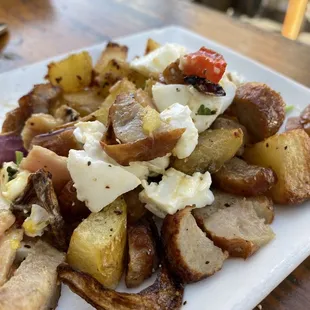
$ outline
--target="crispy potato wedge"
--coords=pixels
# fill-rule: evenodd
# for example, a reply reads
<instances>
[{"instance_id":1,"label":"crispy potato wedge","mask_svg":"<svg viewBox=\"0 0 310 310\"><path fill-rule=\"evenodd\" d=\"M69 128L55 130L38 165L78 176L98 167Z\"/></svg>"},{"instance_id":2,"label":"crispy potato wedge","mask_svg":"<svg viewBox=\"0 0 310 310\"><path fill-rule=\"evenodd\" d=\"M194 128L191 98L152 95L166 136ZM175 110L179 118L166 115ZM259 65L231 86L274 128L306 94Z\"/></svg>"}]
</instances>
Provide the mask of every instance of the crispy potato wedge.
<instances>
[{"instance_id":1,"label":"crispy potato wedge","mask_svg":"<svg viewBox=\"0 0 310 310\"><path fill-rule=\"evenodd\" d=\"M271 199L265 196L246 197L230 194L219 190L213 189L212 191L214 195L214 201L212 205L201 208L197 208L193 210L193 214L199 226L205 231L204 220L219 210L227 208L234 205L238 205L243 204L244 206L248 205L253 207L255 211L259 218L264 219L266 224L272 223L274 216L274 212L273 203Z\"/></svg>"},{"instance_id":2,"label":"crispy potato wedge","mask_svg":"<svg viewBox=\"0 0 310 310\"><path fill-rule=\"evenodd\" d=\"M285 104L280 94L271 89L270 87L263 83L251 82L242 84L237 88L234 100L233 107L241 124L243 124L256 139L256 141L261 141L277 133L283 122L285 117L285 109L284 111Z\"/></svg>"},{"instance_id":3,"label":"crispy potato wedge","mask_svg":"<svg viewBox=\"0 0 310 310\"><path fill-rule=\"evenodd\" d=\"M48 65L48 72L46 77L52 85L56 86L60 86L65 92L76 92L81 90L90 85L92 80L92 61L91 57L88 52L84 51L79 53L70 55L66 58L57 62L53 62Z\"/></svg>"},{"instance_id":4,"label":"crispy potato wedge","mask_svg":"<svg viewBox=\"0 0 310 310\"><path fill-rule=\"evenodd\" d=\"M93 213L86 219L75 229L71 238L69 249L67 255L67 260L70 265L82 271L89 273L107 288L114 289L118 284L123 272L124 254L126 243L127 209L126 204L123 198L119 198L98 213Z\"/></svg>"},{"instance_id":5,"label":"crispy potato wedge","mask_svg":"<svg viewBox=\"0 0 310 310\"><path fill-rule=\"evenodd\" d=\"M140 201L139 197L139 193L143 190L143 186L138 186L138 187L124 194L123 196L127 205L127 219L130 224L132 224L136 222L142 218L147 212L147 209L145 208L145 204Z\"/></svg>"},{"instance_id":6,"label":"crispy potato wedge","mask_svg":"<svg viewBox=\"0 0 310 310\"><path fill-rule=\"evenodd\" d=\"M7 113L4 121L2 127L2 133L13 132L20 133L23 128L26 121L32 114L41 113L48 114L53 110L54 106L59 104L58 103L62 95L62 91L60 87L51 85L50 83L40 84L34 85L33 89L27 94L21 97L18 102L19 103L19 107Z\"/></svg>"},{"instance_id":7,"label":"crispy potato wedge","mask_svg":"<svg viewBox=\"0 0 310 310\"><path fill-rule=\"evenodd\" d=\"M208 130L199 135L198 144L190 156L184 159L175 159L171 167L190 175L197 171L203 173L206 171L213 173L219 170L225 162L229 160L235 155L242 145L243 141L243 133L241 129L224 129Z\"/></svg>"},{"instance_id":8,"label":"crispy potato wedge","mask_svg":"<svg viewBox=\"0 0 310 310\"><path fill-rule=\"evenodd\" d=\"M260 219L251 205L235 204L234 206L219 210L208 217L204 219L203 226L208 234L217 246L228 252L232 256L246 258L250 256L254 253L261 247L273 239L275 235L269 225L265 224L263 219Z\"/></svg>"},{"instance_id":9,"label":"crispy potato wedge","mask_svg":"<svg viewBox=\"0 0 310 310\"><path fill-rule=\"evenodd\" d=\"M270 189L270 195L275 203L284 204L294 204L302 202L310 197L310 138L303 129L296 129L275 135L246 149L244 155L245 160L250 163L265 167L270 167L277 174L278 182Z\"/></svg>"},{"instance_id":10,"label":"crispy potato wedge","mask_svg":"<svg viewBox=\"0 0 310 310\"><path fill-rule=\"evenodd\" d=\"M126 78L139 88L144 88L145 82L147 78L140 73L130 68L129 63L119 60L113 59L108 62L106 66L95 79L100 88L100 92L102 96L107 96L111 87L117 82L125 78Z\"/></svg>"},{"instance_id":11,"label":"crispy potato wedge","mask_svg":"<svg viewBox=\"0 0 310 310\"><path fill-rule=\"evenodd\" d=\"M242 145L236 154L237 156L241 156L243 154L244 150L244 146L250 142L250 138L246 128L238 122L236 118L221 116L220 116L212 123L211 128L212 129L236 129L240 128L242 130L243 134L243 141Z\"/></svg>"},{"instance_id":12,"label":"crispy potato wedge","mask_svg":"<svg viewBox=\"0 0 310 310\"><path fill-rule=\"evenodd\" d=\"M144 218L135 223L128 226L128 261L125 279L126 287L131 288L139 286L143 281L151 276L153 272L157 269L158 265L157 242L156 238L153 234L150 222L151 219L148 220ZM155 225L153 222L153 226Z\"/></svg>"},{"instance_id":13,"label":"crispy potato wedge","mask_svg":"<svg viewBox=\"0 0 310 310\"><path fill-rule=\"evenodd\" d=\"M161 46L162 45L151 38L150 37L147 41L147 42L144 55L146 55L155 50Z\"/></svg>"},{"instance_id":14,"label":"crispy potato wedge","mask_svg":"<svg viewBox=\"0 0 310 310\"><path fill-rule=\"evenodd\" d=\"M185 283L196 282L204 278L212 275L221 269L224 262L228 256L227 253L223 253L221 249L214 245L212 241L205 236L205 235L197 225L194 218L191 213L191 208L188 207L172 215L167 215L164 220L161 232L161 237L163 241L165 253L169 264L170 270L174 273Z\"/></svg>"},{"instance_id":15,"label":"crispy potato wedge","mask_svg":"<svg viewBox=\"0 0 310 310\"><path fill-rule=\"evenodd\" d=\"M58 268L59 279L70 287L70 289L79 295L97 309L108 310L177 310L181 309L184 289L182 284L173 279L165 265L162 266L154 284L137 294L122 293L104 288L101 284L89 275L85 273L76 271L67 264L61 264Z\"/></svg>"},{"instance_id":16,"label":"crispy potato wedge","mask_svg":"<svg viewBox=\"0 0 310 310\"><path fill-rule=\"evenodd\" d=\"M31 116L26 122L21 134L24 144L25 149L29 149L31 142L35 136L49 132L56 128L61 122L53 117L52 115L39 113Z\"/></svg>"},{"instance_id":17,"label":"crispy potato wedge","mask_svg":"<svg viewBox=\"0 0 310 310\"><path fill-rule=\"evenodd\" d=\"M272 169L247 164L244 160L234 157L223 165L224 166L211 177L213 181L216 186L225 191L233 194L247 196L257 196L262 194L266 192L276 183L277 179L276 175Z\"/></svg>"},{"instance_id":18,"label":"crispy potato wedge","mask_svg":"<svg viewBox=\"0 0 310 310\"><path fill-rule=\"evenodd\" d=\"M95 72L97 73L101 73L106 67L110 60L114 59L117 60L126 61L128 52L128 47L123 45L119 45L118 43L113 42L109 42L106 47L102 52L94 68Z\"/></svg>"},{"instance_id":19,"label":"crispy potato wedge","mask_svg":"<svg viewBox=\"0 0 310 310\"><path fill-rule=\"evenodd\" d=\"M85 89L78 92L72 93L65 93L63 96L63 104L67 105L77 111L81 116L82 117L86 116L95 111L100 107L104 100L104 98L101 94L100 89L96 87L92 87L94 88Z\"/></svg>"}]
</instances>

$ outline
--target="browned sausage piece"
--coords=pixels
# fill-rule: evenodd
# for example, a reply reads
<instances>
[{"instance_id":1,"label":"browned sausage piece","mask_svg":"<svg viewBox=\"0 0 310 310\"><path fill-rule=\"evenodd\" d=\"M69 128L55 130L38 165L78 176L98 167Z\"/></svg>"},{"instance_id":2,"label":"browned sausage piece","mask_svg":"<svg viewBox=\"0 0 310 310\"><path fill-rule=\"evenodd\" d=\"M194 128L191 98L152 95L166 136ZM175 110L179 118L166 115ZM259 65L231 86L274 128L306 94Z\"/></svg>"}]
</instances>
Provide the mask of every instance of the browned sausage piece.
<instances>
[{"instance_id":1,"label":"browned sausage piece","mask_svg":"<svg viewBox=\"0 0 310 310\"><path fill-rule=\"evenodd\" d=\"M127 287L131 288L139 286L143 281L151 276L153 272L157 269L158 265L158 260L156 246L156 240L151 228L150 222L144 218L134 224L129 225L128 230L128 267L126 272L125 281Z\"/></svg>"},{"instance_id":2,"label":"browned sausage piece","mask_svg":"<svg viewBox=\"0 0 310 310\"><path fill-rule=\"evenodd\" d=\"M260 219L255 212L253 207L247 204L238 204L218 211L205 219L203 224L208 235L210 235L215 244L224 250L228 251L231 256L246 258L250 256L260 248L274 238L274 234L270 226L265 224L263 219Z\"/></svg>"},{"instance_id":3,"label":"browned sausage piece","mask_svg":"<svg viewBox=\"0 0 310 310\"><path fill-rule=\"evenodd\" d=\"M236 114L241 124L243 124L256 139L257 141L261 141L275 134L281 126L285 117L285 104L280 94L271 89L270 87L262 83L253 82L241 84L237 89L233 105Z\"/></svg>"},{"instance_id":4,"label":"browned sausage piece","mask_svg":"<svg viewBox=\"0 0 310 310\"><path fill-rule=\"evenodd\" d=\"M265 196L256 196L246 197L230 194L217 189L212 189L214 197L214 201L211 205L201 208L197 208L193 210L193 214L199 226L204 230L204 220L209 217L214 213L220 210L236 205L244 204L254 208L255 211L259 218L264 219L266 224L272 223L274 216L274 212L273 203L271 199Z\"/></svg>"},{"instance_id":5,"label":"browned sausage piece","mask_svg":"<svg viewBox=\"0 0 310 310\"><path fill-rule=\"evenodd\" d=\"M187 283L196 282L208 276L210 276L221 269L224 262L227 257L227 253L223 253L221 249L214 245L212 241L206 237L206 236L197 225L195 220L191 213L191 208L187 207L173 215L167 215L163 223L161 236L163 241L165 251L171 271L173 271L183 282Z\"/></svg>"},{"instance_id":6,"label":"browned sausage piece","mask_svg":"<svg viewBox=\"0 0 310 310\"><path fill-rule=\"evenodd\" d=\"M276 183L277 179L276 174L271 169L248 164L243 160L236 157L225 163L223 167L217 172L213 176L213 180L216 185L223 190L230 193L238 195L249 196L255 196L260 195L266 192Z\"/></svg>"}]
</instances>

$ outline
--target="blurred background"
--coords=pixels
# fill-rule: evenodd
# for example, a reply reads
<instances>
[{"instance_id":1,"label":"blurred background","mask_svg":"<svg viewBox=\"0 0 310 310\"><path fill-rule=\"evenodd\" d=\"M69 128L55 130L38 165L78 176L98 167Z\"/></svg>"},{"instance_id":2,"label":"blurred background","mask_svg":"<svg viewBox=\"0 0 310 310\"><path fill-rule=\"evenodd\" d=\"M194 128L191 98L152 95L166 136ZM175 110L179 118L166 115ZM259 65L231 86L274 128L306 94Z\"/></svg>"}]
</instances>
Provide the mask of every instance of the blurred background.
<instances>
[{"instance_id":1,"label":"blurred background","mask_svg":"<svg viewBox=\"0 0 310 310\"><path fill-rule=\"evenodd\" d=\"M310 45L310 1L296 0L216 0L194 0L193 2L199 3L223 12L240 20L246 23L249 23L264 30L268 31L281 33L284 25L285 17L288 13L288 8L290 3L290 14L294 14L293 18L287 17L287 23L293 24L299 28L295 30L296 34L289 38L297 40ZM300 23L300 27L295 25Z\"/></svg>"}]
</instances>

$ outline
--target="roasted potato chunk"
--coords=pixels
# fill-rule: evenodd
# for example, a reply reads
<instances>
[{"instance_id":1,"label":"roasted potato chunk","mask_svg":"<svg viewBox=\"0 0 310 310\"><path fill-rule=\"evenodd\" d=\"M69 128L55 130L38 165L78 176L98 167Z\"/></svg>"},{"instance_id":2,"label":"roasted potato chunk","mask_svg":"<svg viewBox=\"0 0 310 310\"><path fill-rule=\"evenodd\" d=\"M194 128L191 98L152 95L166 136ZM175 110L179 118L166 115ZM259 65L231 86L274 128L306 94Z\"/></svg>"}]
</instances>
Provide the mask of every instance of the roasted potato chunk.
<instances>
[{"instance_id":1,"label":"roasted potato chunk","mask_svg":"<svg viewBox=\"0 0 310 310\"><path fill-rule=\"evenodd\" d=\"M82 222L74 231L72 235L67 256L68 263L72 266L91 275L107 288L115 289L119 282L123 271L124 254L126 243L126 231L127 219L126 204L123 198L119 198L98 213L91 213L89 217Z\"/></svg>"},{"instance_id":2,"label":"roasted potato chunk","mask_svg":"<svg viewBox=\"0 0 310 310\"><path fill-rule=\"evenodd\" d=\"M160 43L156 42L156 41L150 38L147 41L147 42L144 55L146 55L155 50L161 46Z\"/></svg>"},{"instance_id":3,"label":"roasted potato chunk","mask_svg":"<svg viewBox=\"0 0 310 310\"><path fill-rule=\"evenodd\" d=\"M21 134L24 144L25 149L29 149L31 142L35 136L46 133L53 130L54 129L63 122L56 119L51 115L47 114L38 113L31 116L26 122Z\"/></svg>"},{"instance_id":4,"label":"roasted potato chunk","mask_svg":"<svg viewBox=\"0 0 310 310\"><path fill-rule=\"evenodd\" d=\"M92 80L92 61L91 57L88 52L84 51L79 53L70 55L66 58L57 62L53 62L48 65L48 73L46 77L52 85L59 86L66 92L76 92L81 90L89 86Z\"/></svg>"},{"instance_id":5,"label":"roasted potato chunk","mask_svg":"<svg viewBox=\"0 0 310 310\"><path fill-rule=\"evenodd\" d=\"M283 122L285 117L285 104L280 94L271 89L270 87L262 83L253 82L249 83L245 83L240 85L237 89L233 105L233 108L241 124L245 126L254 137L255 137L256 141L261 141L277 133Z\"/></svg>"},{"instance_id":6,"label":"roasted potato chunk","mask_svg":"<svg viewBox=\"0 0 310 310\"><path fill-rule=\"evenodd\" d=\"M240 148L243 142L243 133L241 129L224 129L208 130L200 134L197 146L190 156L184 159L175 159L171 167L190 175L197 171L203 173L206 171L213 173L217 171L222 167L224 163L232 158Z\"/></svg>"},{"instance_id":7,"label":"roasted potato chunk","mask_svg":"<svg viewBox=\"0 0 310 310\"><path fill-rule=\"evenodd\" d=\"M301 117L292 117L287 120L286 126L286 130L300 129L304 129L310 137L310 105L308 105L303 111L300 116Z\"/></svg>"},{"instance_id":8,"label":"roasted potato chunk","mask_svg":"<svg viewBox=\"0 0 310 310\"><path fill-rule=\"evenodd\" d=\"M214 182L218 187L227 192L238 195L249 196L257 196L262 194L266 192L275 184L277 179L275 174L272 169L247 164L244 160L235 157L229 161L225 163L221 169L214 174L213 174L212 178Z\"/></svg>"},{"instance_id":9,"label":"roasted potato chunk","mask_svg":"<svg viewBox=\"0 0 310 310\"><path fill-rule=\"evenodd\" d=\"M28 93L20 98L18 102L19 103L19 107L7 113L2 128L2 133L12 132L19 133L21 132L27 119L33 114L41 113L46 114L51 113L54 107L57 106L62 94L62 89L58 86L54 86L49 83L44 84L40 84L34 85L33 89Z\"/></svg>"},{"instance_id":10,"label":"roasted potato chunk","mask_svg":"<svg viewBox=\"0 0 310 310\"><path fill-rule=\"evenodd\" d=\"M284 204L293 204L302 202L310 197L310 138L303 129L298 129L275 135L250 147L247 147L244 154L244 158L250 163L259 165L265 167L270 167L276 173L278 180L276 184L270 189L270 195L275 203Z\"/></svg>"},{"instance_id":11,"label":"roasted potato chunk","mask_svg":"<svg viewBox=\"0 0 310 310\"><path fill-rule=\"evenodd\" d=\"M123 196L126 202L127 206L127 219L130 224L134 223L141 219L147 212L147 209L145 208L145 204L140 201L139 196L139 194L143 189L142 185L124 194Z\"/></svg>"},{"instance_id":12,"label":"roasted potato chunk","mask_svg":"<svg viewBox=\"0 0 310 310\"><path fill-rule=\"evenodd\" d=\"M263 219L260 219L257 215L252 206L248 205L239 204L223 209L219 210L204 220L203 225L205 230L217 246L228 252L232 256L246 258L250 256L260 248L274 238L274 234L270 226L265 224Z\"/></svg>"},{"instance_id":13,"label":"roasted potato chunk","mask_svg":"<svg viewBox=\"0 0 310 310\"><path fill-rule=\"evenodd\" d=\"M101 73L105 68L110 60L114 59L117 60L126 61L128 52L128 47L123 45L119 45L118 43L113 42L109 42L106 47L102 52L94 68L95 72L97 73Z\"/></svg>"},{"instance_id":14,"label":"roasted potato chunk","mask_svg":"<svg viewBox=\"0 0 310 310\"><path fill-rule=\"evenodd\" d=\"M221 269L224 262L228 255L222 252L222 250L213 244L211 240L207 238L197 225L194 218L191 213L191 208L187 207L173 215L167 215L163 223L161 236L164 244L164 248L171 271L175 273L184 283L196 282L208 276L210 276Z\"/></svg>"},{"instance_id":15,"label":"roasted potato chunk","mask_svg":"<svg viewBox=\"0 0 310 310\"><path fill-rule=\"evenodd\" d=\"M244 146L249 143L250 143L250 138L246 128L238 122L236 118L233 118L221 116L215 120L211 126L211 129L236 129L240 128L242 130L243 134L243 141L242 145L236 154L237 156L241 156L243 154L244 150Z\"/></svg>"},{"instance_id":16,"label":"roasted potato chunk","mask_svg":"<svg viewBox=\"0 0 310 310\"><path fill-rule=\"evenodd\" d=\"M143 76L143 75L132 69L130 67L128 63L120 60L113 59L108 62L106 66L100 73L96 78L96 81L100 87L100 91L103 96L109 95L109 89L117 82L122 79L126 77L130 81L134 83L138 88L144 88L145 82L147 78Z\"/></svg>"},{"instance_id":17,"label":"roasted potato chunk","mask_svg":"<svg viewBox=\"0 0 310 310\"><path fill-rule=\"evenodd\" d=\"M153 235L152 229L149 221L145 218L133 224L129 225L128 230L128 264L125 279L126 286L129 288L136 287L142 283L145 279L149 278L152 274L158 267L157 246L156 241L156 236Z\"/></svg>"},{"instance_id":18,"label":"roasted potato chunk","mask_svg":"<svg viewBox=\"0 0 310 310\"><path fill-rule=\"evenodd\" d=\"M193 210L193 214L199 226L204 230L205 230L203 222L208 217L219 210L224 209L230 207L234 205L238 205L243 204L244 206L248 205L254 209L259 218L264 219L266 224L272 223L274 216L274 212L273 203L271 199L265 196L245 197L231 194L215 189L212 190L214 197L214 201L211 205L201 208L197 208Z\"/></svg>"},{"instance_id":19,"label":"roasted potato chunk","mask_svg":"<svg viewBox=\"0 0 310 310\"><path fill-rule=\"evenodd\" d=\"M95 111L100 107L104 100L104 98L101 94L99 89L97 88L91 88L89 89L81 90L81 91L74 93L67 93L63 95L63 103L67 105L75 110L83 117Z\"/></svg>"}]
</instances>

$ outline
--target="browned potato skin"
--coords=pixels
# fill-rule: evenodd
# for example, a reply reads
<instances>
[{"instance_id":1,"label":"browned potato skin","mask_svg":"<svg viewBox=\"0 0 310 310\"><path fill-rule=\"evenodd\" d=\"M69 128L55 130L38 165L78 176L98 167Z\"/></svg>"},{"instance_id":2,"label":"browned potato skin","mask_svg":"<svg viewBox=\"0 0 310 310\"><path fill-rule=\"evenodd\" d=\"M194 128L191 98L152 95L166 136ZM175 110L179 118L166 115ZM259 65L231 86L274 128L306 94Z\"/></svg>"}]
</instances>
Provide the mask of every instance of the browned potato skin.
<instances>
[{"instance_id":1,"label":"browned potato skin","mask_svg":"<svg viewBox=\"0 0 310 310\"><path fill-rule=\"evenodd\" d=\"M13 132L20 133L26 121L32 114L37 113L49 113L53 107L58 101L62 95L62 91L60 87L51 85L50 82L46 84L40 84L34 85L33 89L30 92L19 99L19 107L8 113L7 112L6 118L2 126L2 133Z\"/></svg>"},{"instance_id":2,"label":"browned potato skin","mask_svg":"<svg viewBox=\"0 0 310 310\"><path fill-rule=\"evenodd\" d=\"M127 205L127 219L129 224L133 224L139 220L147 213L147 209L145 208L145 204L140 201L139 197L139 193L143 190L142 186L140 186L124 194L123 196Z\"/></svg>"},{"instance_id":3,"label":"browned potato skin","mask_svg":"<svg viewBox=\"0 0 310 310\"><path fill-rule=\"evenodd\" d=\"M57 130L50 133L38 135L31 141L31 146L38 145L48 149L54 152L58 155L68 157L69 151L72 149L78 150L83 149L81 145L75 138L73 132L75 128L70 127L63 129Z\"/></svg>"},{"instance_id":4,"label":"browned potato skin","mask_svg":"<svg viewBox=\"0 0 310 310\"><path fill-rule=\"evenodd\" d=\"M90 213L89 209L86 206L84 202L78 200L77 197L76 189L75 189L73 181L71 180L63 188L58 196L58 199L61 213L67 223L72 223L76 221L87 217Z\"/></svg>"},{"instance_id":5,"label":"browned potato skin","mask_svg":"<svg viewBox=\"0 0 310 310\"><path fill-rule=\"evenodd\" d=\"M153 272L157 269L158 265L158 261L156 245L156 241L151 228L149 221L145 218L133 224L129 224L127 232L128 241L128 265L125 278L126 287L131 288L139 286L143 281L151 276Z\"/></svg>"},{"instance_id":6,"label":"browned potato skin","mask_svg":"<svg viewBox=\"0 0 310 310\"><path fill-rule=\"evenodd\" d=\"M184 288L180 282L171 277L170 272L164 264L159 272L156 280L153 284L137 294L131 294L114 291L104 288L101 284L88 274L81 272L75 270L67 264L60 264L57 269L60 280L69 286L71 290L80 296L97 309L106 310L178 310L182 307L182 303Z\"/></svg>"},{"instance_id":7,"label":"browned potato skin","mask_svg":"<svg viewBox=\"0 0 310 310\"><path fill-rule=\"evenodd\" d=\"M113 59L125 61L127 57L128 51L128 47L123 45L119 45L118 43L113 42L109 42L106 47L102 52L94 68L95 72L99 73L105 68L109 61Z\"/></svg>"},{"instance_id":8,"label":"browned potato skin","mask_svg":"<svg viewBox=\"0 0 310 310\"><path fill-rule=\"evenodd\" d=\"M266 167L271 167L277 175L278 181L270 190L270 195L275 203L284 204L293 204L300 203L310 198L310 138L304 130L300 129L296 129L275 135L262 142L257 143L251 147L247 147L243 156L247 162Z\"/></svg>"},{"instance_id":9,"label":"browned potato skin","mask_svg":"<svg viewBox=\"0 0 310 310\"><path fill-rule=\"evenodd\" d=\"M190 156L184 159L175 159L172 165L172 167L185 173L190 175L196 172L204 173L206 171L213 173L219 170L225 162L231 159L235 155L242 145L243 141L243 132L239 127L238 129L224 129L208 130L199 135L198 144Z\"/></svg>"},{"instance_id":10,"label":"browned potato skin","mask_svg":"<svg viewBox=\"0 0 310 310\"><path fill-rule=\"evenodd\" d=\"M255 165L249 165L243 160L236 157L225 163L223 167L211 177L216 185L221 189L225 191L236 195L251 196L257 196L265 193L276 183L277 179L276 174L269 168L260 167Z\"/></svg>"},{"instance_id":11,"label":"browned potato skin","mask_svg":"<svg viewBox=\"0 0 310 310\"><path fill-rule=\"evenodd\" d=\"M303 111L300 116L301 117L292 117L287 120L286 126L286 130L300 129L304 129L309 136L310 136L310 105L308 105Z\"/></svg>"},{"instance_id":12,"label":"browned potato skin","mask_svg":"<svg viewBox=\"0 0 310 310\"><path fill-rule=\"evenodd\" d=\"M261 141L277 133L283 122L285 117L285 104L280 94L271 89L270 87L265 84L256 82L247 83L241 84L237 89L233 105L233 107L241 124L245 126L254 137L255 137L256 141Z\"/></svg>"}]
</instances>

